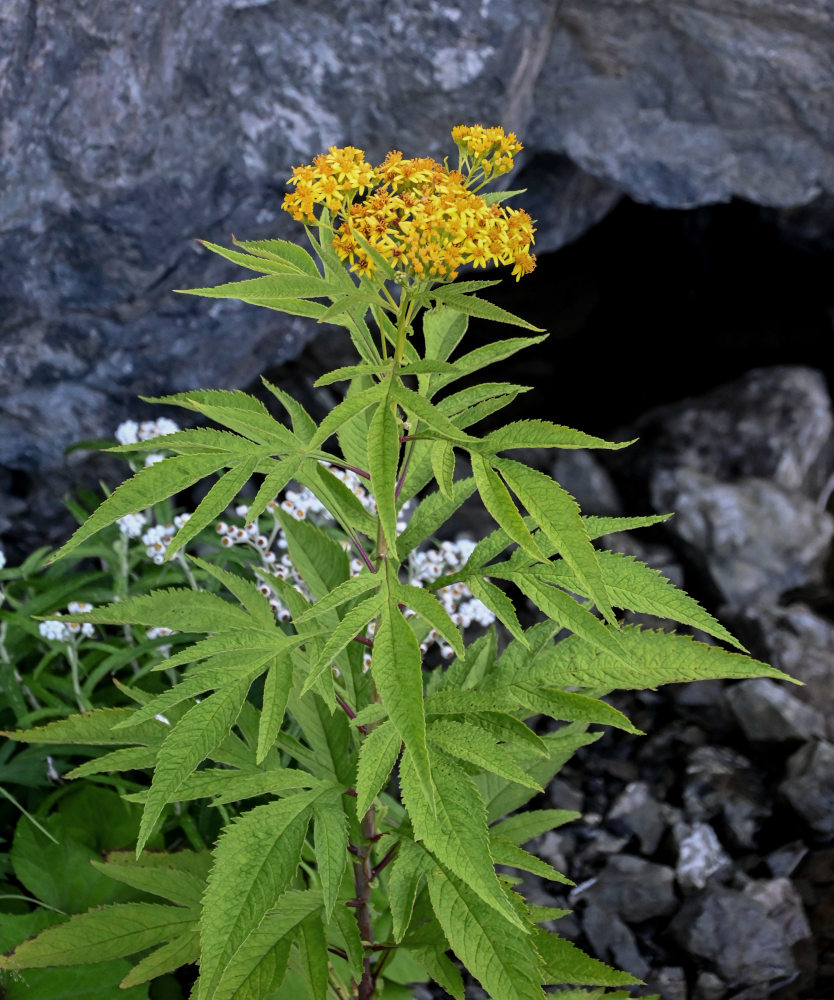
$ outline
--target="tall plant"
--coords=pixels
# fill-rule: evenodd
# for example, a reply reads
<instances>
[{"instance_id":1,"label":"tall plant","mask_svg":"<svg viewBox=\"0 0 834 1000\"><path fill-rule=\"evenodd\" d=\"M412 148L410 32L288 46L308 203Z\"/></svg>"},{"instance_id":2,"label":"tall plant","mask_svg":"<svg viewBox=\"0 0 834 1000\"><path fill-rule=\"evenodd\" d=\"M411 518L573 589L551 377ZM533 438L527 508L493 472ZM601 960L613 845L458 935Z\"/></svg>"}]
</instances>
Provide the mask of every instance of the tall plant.
<instances>
[{"instance_id":1,"label":"tall plant","mask_svg":"<svg viewBox=\"0 0 834 1000\"><path fill-rule=\"evenodd\" d=\"M521 144L500 129L458 126L458 168L393 152L376 167L357 148L334 148L293 172L284 206L306 229L315 257L289 241L269 240L206 247L261 276L191 293L230 298L343 326L357 349L358 363L323 374L316 385L347 383L345 396L318 425L292 396L264 382L290 420L280 423L259 400L240 392L193 391L157 400L196 412L216 424L117 446L117 453L166 448L169 456L142 469L110 495L56 555L63 558L100 529L173 496L208 476L219 476L191 515L165 538L164 558L182 554L256 480L241 525L218 523L227 550L242 540L255 554L249 564L188 555L194 587L159 590L72 617L77 623L153 626L195 636L157 668L182 673L161 695L129 688L137 707L100 709L11 735L26 742L83 744L104 750L75 773L151 771L135 856L113 855L99 866L107 875L166 902L115 903L53 925L0 960L1 968L21 969L141 956L124 985L134 985L191 962L200 964L194 1000L363 1000L398 996L396 984L430 978L461 1000L464 980L451 952L496 1000L542 1000L544 984L562 984L562 1000L635 983L542 926L566 912L528 903L509 869L570 885L569 879L521 846L534 837L577 816L559 809L524 809L577 749L596 740L600 724L638 733L626 717L602 699L609 692L709 677L784 676L745 655L681 635L620 625L615 607L671 618L743 651L741 644L694 600L640 561L592 545L601 535L658 523L665 517L583 517L571 495L544 473L507 454L519 449L625 447L545 420L514 421L483 435L471 429L528 388L499 380L473 384L471 376L543 339L524 335L461 351L469 315L538 332L529 323L476 296L495 281L456 280L462 266L509 265L517 279L534 269L532 220L505 204L515 192L484 192L487 184L510 170ZM213 848L210 871L183 851L158 855L144 850L170 804L201 797L238 806ZM476 492L497 526L476 544L434 543L458 508ZM521 593L545 618L525 629L513 603ZM223 586L226 598L199 586L200 580ZM527 725L533 716L555 719L555 726Z\"/></svg>"}]
</instances>

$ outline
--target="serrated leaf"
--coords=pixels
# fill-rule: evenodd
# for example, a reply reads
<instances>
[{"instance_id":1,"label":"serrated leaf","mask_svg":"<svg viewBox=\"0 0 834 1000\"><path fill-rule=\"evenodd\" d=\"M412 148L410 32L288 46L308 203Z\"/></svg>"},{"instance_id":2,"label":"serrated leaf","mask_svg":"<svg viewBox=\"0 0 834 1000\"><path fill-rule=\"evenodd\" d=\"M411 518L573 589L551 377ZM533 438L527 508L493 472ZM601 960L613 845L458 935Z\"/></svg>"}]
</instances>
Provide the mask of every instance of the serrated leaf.
<instances>
[{"instance_id":1,"label":"serrated leaf","mask_svg":"<svg viewBox=\"0 0 834 1000\"><path fill-rule=\"evenodd\" d=\"M230 731L240 711L251 681L247 678L230 684L191 708L171 731L160 749L152 783L148 793L137 842L137 857L143 848L166 804L175 800L177 790L184 780L222 741Z\"/></svg>"},{"instance_id":2,"label":"serrated leaf","mask_svg":"<svg viewBox=\"0 0 834 1000\"><path fill-rule=\"evenodd\" d=\"M393 412L392 405L387 397L383 397L371 418L367 445L369 468L373 493L377 506L377 511L390 558L397 559L397 509L395 491L400 450L399 437L399 422Z\"/></svg>"},{"instance_id":3,"label":"serrated leaf","mask_svg":"<svg viewBox=\"0 0 834 1000\"><path fill-rule=\"evenodd\" d=\"M134 965L119 985L122 990L144 983L170 972L174 972L186 965L197 963L199 956L199 931L196 924L193 929L176 937L157 948Z\"/></svg>"},{"instance_id":4,"label":"serrated leaf","mask_svg":"<svg viewBox=\"0 0 834 1000\"><path fill-rule=\"evenodd\" d=\"M418 893L425 880L430 861L429 856L411 840L404 837L398 841L397 853L391 865L388 880L388 897L392 918L394 941L401 942L408 928Z\"/></svg>"},{"instance_id":5,"label":"serrated leaf","mask_svg":"<svg viewBox=\"0 0 834 1000\"><path fill-rule=\"evenodd\" d=\"M311 450L320 447L346 423L380 400L387 391L388 387L385 383L380 382L373 385L356 393L348 394L342 402L332 409L322 421L308 446Z\"/></svg>"},{"instance_id":6,"label":"serrated leaf","mask_svg":"<svg viewBox=\"0 0 834 1000\"><path fill-rule=\"evenodd\" d=\"M209 454L193 454L173 456L140 470L133 476L115 489L52 557L50 563L66 556L88 538L127 514L133 514L160 501L165 500L224 467L236 462L238 456L214 452Z\"/></svg>"},{"instance_id":7,"label":"serrated leaf","mask_svg":"<svg viewBox=\"0 0 834 1000\"><path fill-rule=\"evenodd\" d=\"M468 579L468 585L474 597L482 602L520 643L526 644L527 640L516 614L514 605L509 597L498 587L490 581L484 578L475 576Z\"/></svg>"},{"instance_id":8,"label":"serrated leaf","mask_svg":"<svg viewBox=\"0 0 834 1000\"><path fill-rule=\"evenodd\" d=\"M433 909L454 952L472 974L478 979L494 1000L545 1000L539 975L539 959L527 935L514 923L510 924L490 907L484 907L481 899L466 882L438 866L427 879Z\"/></svg>"},{"instance_id":9,"label":"serrated leaf","mask_svg":"<svg viewBox=\"0 0 834 1000\"><path fill-rule=\"evenodd\" d=\"M260 517L270 502L274 500L289 482L304 468L305 460L301 455L279 461L266 461L259 467L259 471L264 472L264 478L255 497L249 505L248 517L253 520Z\"/></svg>"},{"instance_id":10,"label":"serrated leaf","mask_svg":"<svg viewBox=\"0 0 834 1000\"><path fill-rule=\"evenodd\" d=\"M451 441L465 445L474 439L460 429L434 405L423 396L399 383L389 386L391 395L399 404L407 414L417 418L438 434Z\"/></svg>"},{"instance_id":11,"label":"serrated leaf","mask_svg":"<svg viewBox=\"0 0 834 1000\"><path fill-rule=\"evenodd\" d=\"M331 795L320 799L314 806L314 842L318 875L321 881L325 914L328 921L332 915L347 863L347 852L348 840L347 819L342 804L342 792L338 791Z\"/></svg>"},{"instance_id":12,"label":"serrated leaf","mask_svg":"<svg viewBox=\"0 0 834 1000\"><path fill-rule=\"evenodd\" d=\"M292 242L278 239L272 239L256 241L239 241L233 238L234 244L255 255L285 264L292 267L300 272L308 274L314 277L319 276L319 271L313 258L303 248Z\"/></svg>"},{"instance_id":13,"label":"serrated leaf","mask_svg":"<svg viewBox=\"0 0 834 1000\"><path fill-rule=\"evenodd\" d=\"M321 894L314 890L301 890L291 889L274 900L274 908L269 910L251 930L224 967L213 989L197 994L207 1000L230 1000L268 996L279 986L284 974L289 954L289 946L296 937L307 919L321 910L322 904Z\"/></svg>"},{"instance_id":14,"label":"serrated leaf","mask_svg":"<svg viewBox=\"0 0 834 1000\"><path fill-rule=\"evenodd\" d=\"M356 814L360 821L387 782L399 755L402 741L398 731L391 722L383 722L364 738L360 746L357 771L356 788Z\"/></svg>"},{"instance_id":15,"label":"serrated leaf","mask_svg":"<svg viewBox=\"0 0 834 1000\"><path fill-rule=\"evenodd\" d=\"M135 710L130 708L106 708L53 721L42 726L18 731L0 731L0 735L21 742L44 744L73 744L107 746L122 746L133 743L156 747L161 743L168 731L167 727L155 720L136 726L130 725ZM114 734L113 728L124 722L126 727Z\"/></svg>"},{"instance_id":16,"label":"serrated leaf","mask_svg":"<svg viewBox=\"0 0 834 1000\"><path fill-rule=\"evenodd\" d=\"M554 545L582 582L602 615L611 624L616 625L616 621L598 564L595 552L586 531L576 501L547 475L513 460L497 459L495 467L550 541Z\"/></svg>"},{"instance_id":17,"label":"serrated leaf","mask_svg":"<svg viewBox=\"0 0 834 1000\"><path fill-rule=\"evenodd\" d=\"M432 628L439 633L454 650L458 658L465 659L465 648L459 631L446 610L435 597L426 590L419 587L398 583L396 590L396 596L399 603L404 605L415 612Z\"/></svg>"},{"instance_id":18,"label":"serrated leaf","mask_svg":"<svg viewBox=\"0 0 834 1000\"><path fill-rule=\"evenodd\" d=\"M375 592L346 613L326 642L320 652L317 660L310 669L302 689L302 696L311 689L319 677L329 666L342 650L359 635L363 635L369 623L379 615L383 605L383 596Z\"/></svg>"},{"instance_id":19,"label":"serrated leaf","mask_svg":"<svg viewBox=\"0 0 834 1000\"><path fill-rule=\"evenodd\" d=\"M511 422L487 435L482 441L480 448L484 453L523 448L557 448L568 449L591 448L617 450L632 444L634 440L623 442L611 442L565 426L542 420L532 420L528 419Z\"/></svg>"},{"instance_id":20,"label":"serrated leaf","mask_svg":"<svg viewBox=\"0 0 834 1000\"><path fill-rule=\"evenodd\" d=\"M320 911L309 915L302 923L299 941L300 963L302 972L312 1000L327 1000L329 972L329 965L327 943L322 922L322 915Z\"/></svg>"},{"instance_id":21,"label":"serrated leaf","mask_svg":"<svg viewBox=\"0 0 834 1000\"><path fill-rule=\"evenodd\" d=\"M284 309L282 303L287 300L311 298L330 297L339 294L339 288L319 276L286 272L282 274L278 274L222 284L217 286L188 289L174 289L179 293L216 298L231 298L256 305L268 306L279 309Z\"/></svg>"},{"instance_id":22,"label":"serrated leaf","mask_svg":"<svg viewBox=\"0 0 834 1000\"><path fill-rule=\"evenodd\" d=\"M340 545L320 528L306 520L298 521L279 509L278 518L285 534L289 555L293 565L309 588L316 600L324 596L349 577L349 558Z\"/></svg>"},{"instance_id":23,"label":"serrated leaf","mask_svg":"<svg viewBox=\"0 0 834 1000\"><path fill-rule=\"evenodd\" d=\"M628 665L590 646L575 634L555 645L531 665L529 683L559 686L576 686L609 691L653 688L663 684L713 678L738 679L756 676L765 676L799 683L788 675L748 656L698 642L687 636L626 626L618 634L628 656Z\"/></svg>"},{"instance_id":24,"label":"serrated leaf","mask_svg":"<svg viewBox=\"0 0 834 1000\"><path fill-rule=\"evenodd\" d=\"M66 922L48 927L35 937L20 944L11 954L0 956L0 968L8 969L42 968L57 965L81 965L121 958L143 950L179 934L198 919L199 913L196 909L150 903L122 903L97 908L86 913L74 915Z\"/></svg>"},{"instance_id":25,"label":"serrated leaf","mask_svg":"<svg viewBox=\"0 0 834 1000\"><path fill-rule=\"evenodd\" d=\"M490 839L490 847L495 863L519 869L533 874L542 879L573 886L574 882L559 872L549 864L531 854L519 846L503 840L494 834Z\"/></svg>"},{"instance_id":26,"label":"serrated leaf","mask_svg":"<svg viewBox=\"0 0 834 1000\"><path fill-rule=\"evenodd\" d=\"M509 539L515 542L537 561L544 561L544 557L502 481L490 465L478 453L471 453L473 471L478 490L485 507Z\"/></svg>"},{"instance_id":27,"label":"serrated leaf","mask_svg":"<svg viewBox=\"0 0 834 1000\"><path fill-rule=\"evenodd\" d=\"M374 641L371 670L383 705L410 754L424 801L432 811L433 791L430 765L426 741L421 655L416 637L397 607L396 589L398 585L396 569L386 562L385 568L387 588Z\"/></svg>"},{"instance_id":28,"label":"serrated leaf","mask_svg":"<svg viewBox=\"0 0 834 1000\"><path fill-rule=\"evenodd\" d=\"M434 300L469 316L522 327L537 332L542 329L486 300L480 299L473 295L464 295L456 293L454 284L441 290L432 290L431 296Z\"/></svg>"},{"instance_id":29,"label":"serrated leaf","mask_svg":"<svg viewBox=\"0 0 834 1000\"><path fill-rule=\"evenodd\" d=\"M410 947L409 953L435 982L439 984L445 991L457 1000L465 1000L465 990L463 980L460 972L456 965L448 958L443 948L419 947Z\"/></svg>"},{"instance_id":30,"label":"serrated leaf","mask_svg":"<svg viewBox=\"0 0 834 1000\"><path fill-rule=\"evenodd\" d=\"M305 273L302 269L289 261L278 257L259 254L242 253L228 249L205 240L196 241L207 249L232 262L249 269L265 274L278 274Z\"/></svg>"},{"instance_id":31,"label":"serrated leaf","mask_svg":"<svg viewBox=\"0 0 834 1000\"><path fill-rule=\"evenodd\" d=\"M676 587L658 571L630 556L615 552L600 551L596 554L613 605L634 611L672 619L699 629L746 652L745 648L711 615L696 601L686 593ZM582 594L582 586L566 565L557 562L541 574L549 580Z\"/></svg>"},{"instance_id":32,"label":"serrated leaf","mask_svg":"<svg viewBox=\"0 0 834 1000\"><path fill-rule=\"evenodd\" d=\"M466 331L468 323L468 317L463 313L438 305L423 314L422 325L426 357L446 361L460 342Z\"/></svg>"},{"instance_id":33,"label":"serrated leaf","mask_svg":"<svg viewBox=\"0 0 834 1000\"><path fill-rule=\"evenodd\" d=\"M464 770L447 757L432 754L432 773L435 791L434 798L435 810L425 795L407 745L400 766L400 777L402 797L413 826L415 836L439 861L460 878L489 906L511 923L523 928L495 874L490 856L484 804L474 783Z\"/></svg>"},{"instance_id":34,"label":"serrated leaf","mask_svg":"<svg viewBox=\"0 0 834 1000\"><path fill-rule=\"evenodd\" d=\"M70 780L95 774L120 772L128 770L154 768L158 754L158 747L129 747L105 754L88 761L66 773L64 777Z\"/></svg>"},{"instance_id":35,"label":"serrated leaf","mask_svg":"<svg viewBox=\"0 0 834 1000\"><path fill-rule=\"evenodd\" d=\"M190 561L219 582L239 601L252 617L253 623L269 632L273 630L279 635L275 622L275 617L267 599L251 581L227 570L221 568L210 562L195 556L189 556Z\"/></svg>"},{"instance_id":36,"label":"serrated leaf","mask_svg":"<svg viewBox=\"0 0 834 1000\"><path fill-rule=\"evenodd\" d=\"M284 407L290 416L292 423L293 433L303 441L308 442L315 432L317 425L302 404L291 395L262 376L261 380L263 384Z\"/></svg>"},{"instance_id":37,"label":"serrated leaf","mask_svg":"<svg viewBox=\"0 0 834 1000\"><path fill-rule=\"evenodd\" d=\"M447 441L439 440L434 440L431 446L431 460L434 473L440 492L449 500L453 499L453 482L455 463L454 451Z\"/></svg>"},{"instance_id":38,"label":"serrated leaf","mask_svg":"<svg viewBox=\"0 0 834 1000\"><path fill-rule=\"evenodd\" d=\"M583 521L589 536L592 540L613 533L647 527L667 521L673 516L670 512L666 514L630 517L583 516Z\"/></svg>"},{"instance_id":39,"label":"serrated leaf","mask_svg":"<svg viewBox=\"0 0 834 1000\"><path fill-rule=\"evenodd\" d=\"M544 790L541 785L530 778L508 753L506 748L499 746L487 732L472 722L446 719L435 719L430 722L427 731L429 740L437 745L447 754L540 792Z\"/></svg>"},{"instance_id":40,"label":"serrated leaf","mask_svg":"<svg viewBox=\"0 0 834 1000\"><path fill-rule=\"evenodd\" d=\"M609 986L638 985L642 982L627 973L617 971L604 963L585 954L577 946L553 933L537 927L534 931L534 945L543 962L543 982L550 984L575 984Z\"/></svg>"},{"instance_id":41,"label":"serrated leaf","mask_svg":"<svg viewBox=\"0 0 834 1000\"><path fill-rule=\"evenodd\" d=\"M93 867L107 876L133 888L165 899L173 903L188 907L198 907L205 887L205 881L187 872L171 866L145 865L135 862L126 864L126 858L115 863L92 860Z\"/></svg>"},{"instance_id":42,"label":"serrated leaf","mask_svg":"<svg viewBox=\"0 0 834 1000\"><path fill-rule=\"evenodd\" d=\"M378 588L379 580L376 574L362 572L359 576L350 578L344 581L315 603L299 617L293 616L293 620L296 625L304 624L365 594L369 591Z\"/></svg>"},{"instance_id":43,"label":"serrated leaf","mask_svg":"<svg viewBox=\"0 0 834 1000\"><path fill-rule=\"evenodd\" d=\"M293 678L292 660L290 656L278 656L269 666L264 685L256 754L256 764L261 765L271 749L282 726Z\"/></svg>"},{"instance_id":44,"label":"serrated leaf","mask_svg":"<svg viewBox=\"0 0 834 1000\"><path fill-rule=\"evenodd\" d=\"M349 908L337 906L333 913L333 921L330 928L335 927L346 954L346 960L351 974L357 982L361 979L363 970L363 962L364 950L356 920L353 913Z\"/></svg>"},{"instance_id":45,"label":"serrated leaf","mask_svg":"<svg viewBox=\"0 0 834 1000\"><path fill-rule=\"evenodd\" d=\"M216 632L224 628L232 630L248 630L252 628L252 618L238 607L211 593L183 588L169 588L148 593L96 608L92 611L59 617L80 621L89 621L95 624L137 624L151 626L165 626L179 632Z\"/></svg>"},{"instance_id":46,"label":"serrated leaf","mask_svg":"<svg viewBox=\"0 0 834 1000\"><path fill-rule=\"evenodd\" d=\"M542 810L527 810L518 814L511 816L490 828L492 835L510 843L520 845L526 843L534 838L581 817L580 813L571 810L551 809Z\"/></svg>"},{"instance_id":47,"label":"serrated leaf","mask_svg":"<svg viewBox=\"0 0 834 1000\"><path fill-rule=\"evenodd\" d=\"M179 801L187 801L202 798L212 798L212 806L243 801L247 799L267 795L279 795L290 790L319 787L322 783L307 771L294 768L283 768L249 772L224 768L206 768L189 775L184 781L177 792Z\"/></svg>"},{"instance_id":48,"label":"serrated leaf","mask_svg":"<svg viewBox=\"0 0 834 1000\"><path fill-rule=\"evenodd\" d=\"M475 480L471 477L453 482L451 498L447 498L438 491L431 493L420 502L409 519L408 525L397 541L404 552L411 552L421 542L435 533L472 494L475 489Z\"/></svg>"},{"instance_id":49,"label":"serrated leaf","mask_svg":"<svg viewBox=\"0 0 834 1000\"><path fill-rule=\"evenodd\" d=\"M214 1000L217 988L227 970L233 963L238 952L258 929L280 895L287 890L296 871L312 808L321 791L313 790L259 806L236 818L222 833L215 849L215 861L204 897L201 924L201 973L197 996L201 1000Z\"/></svg>"}]
</instances>

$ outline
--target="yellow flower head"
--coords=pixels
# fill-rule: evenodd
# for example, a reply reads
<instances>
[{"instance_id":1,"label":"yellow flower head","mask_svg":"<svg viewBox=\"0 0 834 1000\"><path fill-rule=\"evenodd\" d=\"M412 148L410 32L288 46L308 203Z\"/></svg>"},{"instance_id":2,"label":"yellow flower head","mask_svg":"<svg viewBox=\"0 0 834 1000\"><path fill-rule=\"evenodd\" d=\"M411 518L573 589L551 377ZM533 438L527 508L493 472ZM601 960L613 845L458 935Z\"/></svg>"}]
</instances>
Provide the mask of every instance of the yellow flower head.
<instances>
[{"instance_id":1,"label":"yellow flower head","mask_svg":"<svg viewBox=\"0 0 834 1000\"><path fill-rule=\"evenodd\" d=\"M316 205L329 209L333 219L333 246L341 260L360 273L374 272L375 266L367 249L368 244L406 277L437 282L454 281L461 266L485 267L488 263L510 265L517 280L535 268L535 256L529 253L535 231L528 213L490 203L471 188L475 180L485 181L512 168L513 156L522 148L512 133L506 136L501 128L458 126L452 132L461 154L461 170L453 170L429 157L405 159L400 151L391 151L381 165L373 169L356 147L332 148L317 157L312 164L294 168L290 182L295 189L285 196L283 207L299 221L315 222Z\"/></svg>"}]
</instances>

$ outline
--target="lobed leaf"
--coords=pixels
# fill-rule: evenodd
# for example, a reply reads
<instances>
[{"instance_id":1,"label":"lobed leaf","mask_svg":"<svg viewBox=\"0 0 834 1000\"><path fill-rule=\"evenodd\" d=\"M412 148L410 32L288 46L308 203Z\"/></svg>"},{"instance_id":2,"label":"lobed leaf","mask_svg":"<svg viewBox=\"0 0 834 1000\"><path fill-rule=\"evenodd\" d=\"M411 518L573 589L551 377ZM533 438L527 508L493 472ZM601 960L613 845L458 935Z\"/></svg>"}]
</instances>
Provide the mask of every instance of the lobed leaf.
<instances>
[{"instance_id":1,"label":"lobed leaf","mask_svg":"<svg viewBox=\"0 0 834 1000\"><path fill-rule=\"evenodd\" d=\"M362 741L359 751L356 784L356 814L360 821L388 781L401 749L402 742L399 732L391 722L384 722L371 731Z\"/></svg>"}]
</instances>

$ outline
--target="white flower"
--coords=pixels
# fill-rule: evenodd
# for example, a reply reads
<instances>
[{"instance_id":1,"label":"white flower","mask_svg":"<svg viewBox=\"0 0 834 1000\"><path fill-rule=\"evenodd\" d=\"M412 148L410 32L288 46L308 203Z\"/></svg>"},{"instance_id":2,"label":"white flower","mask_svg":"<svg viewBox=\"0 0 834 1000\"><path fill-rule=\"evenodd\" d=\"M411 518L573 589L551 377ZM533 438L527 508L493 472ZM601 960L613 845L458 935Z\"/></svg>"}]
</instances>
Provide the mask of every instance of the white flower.
<instances>
[{"instance_id":1,"label":"white flower","mask_svg":"<svg viewBox=\"0 0 834 1000\"><path fill-rule=\"evenodd\" d=\"M68 613L86 613L93 610L93 605L88 602L77 602L76 601L68 603Z\"/></svg>"},{"instance_id":2,"label":"white flower","mask_svg":"<svg viewBox=\"0 0 834 1000\"><path fill-rule=\"evenodd\" d=\"M124 445L135 444L139 441L138 434L139 426L136 421L129 420L120 424L116 430L115 435L120 444Z\"/></svg>"},{"instance_id":3,"label":"white flower","mask_svg":"<svg viewBox=\"0 0 834 1000\"><path fill-rule=\"evenodd\" d=\"M121 533L129 538L135 538L139 537L145 524L147 523L147 516L141 512L140 513L128 514L118 519L116 523L118 524Z\"/></svg>"},{"instance_id":4,"label":"white flower","mask_svg":"<svg viewBox=\"0 0 834 1000\"><path fill-rule=\"evenodd\" d=\"M2 548L0 548L0 571L4 568L6 564L6 558L4 552Z\"/></svg>"},{"instance_id":5,"label":"white flower","mask_svg":"<svg viewBox=\"0 0 834 1000\"><path fill-rule=\"evenodd\" d=\"M140 441L148 440L174 433L179 431L179 427L174 421L167 418L160 418L155 421L143 421L138 428L138 437Z\"/></svg>"},{"instance_id":6,"label":"white flower","mask_svg":"<svg viewBox=\"0 0 834 1000\"><path fill-rule=\"evenodd\" d=\"M56 641L69 641L71 634L66 625L62 622L54 620L48 620L39 623L38 629L41 636L46 639Z\"/></svg>"},{"instance_id":7,"label":"white flower","mask_svg":"<svg viewBox=\"0 0 834 1000\"><path fill-rule=\"evenodd\" d=\"M162 453L158 452L152 452L147 454L144 461L145 467L148 467L156 464L164 460L166 456Z\"/></svg>"}]
</instances>

